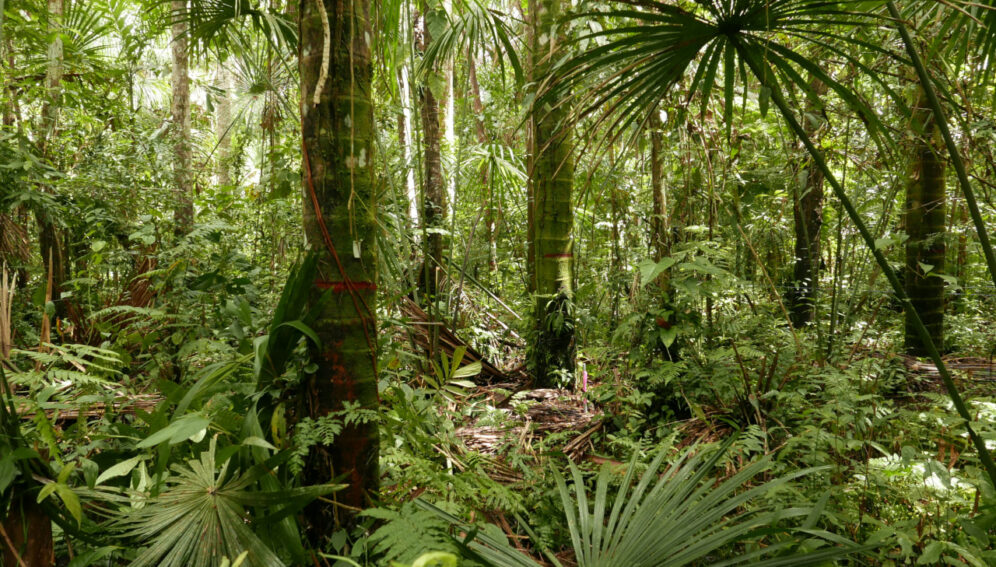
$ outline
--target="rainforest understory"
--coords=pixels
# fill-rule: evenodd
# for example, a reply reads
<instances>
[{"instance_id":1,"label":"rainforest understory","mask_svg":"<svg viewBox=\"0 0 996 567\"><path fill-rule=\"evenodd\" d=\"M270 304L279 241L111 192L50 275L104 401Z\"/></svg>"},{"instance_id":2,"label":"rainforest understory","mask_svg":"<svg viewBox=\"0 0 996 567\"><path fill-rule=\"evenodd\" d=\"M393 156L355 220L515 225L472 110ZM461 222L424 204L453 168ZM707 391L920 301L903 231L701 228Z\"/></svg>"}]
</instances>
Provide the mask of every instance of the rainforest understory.
<instances>
[{"instance_id":1,"label":"rainforest understory","mask_svg":"<svg viewBox=\"0 0 996 567\"><path fill-rule=\"evenodd\" d=\"M0 0L0 566L361 567L996 566L996 257L991 240L996 225L996 0Z\"/></svg>"}]
</instances>

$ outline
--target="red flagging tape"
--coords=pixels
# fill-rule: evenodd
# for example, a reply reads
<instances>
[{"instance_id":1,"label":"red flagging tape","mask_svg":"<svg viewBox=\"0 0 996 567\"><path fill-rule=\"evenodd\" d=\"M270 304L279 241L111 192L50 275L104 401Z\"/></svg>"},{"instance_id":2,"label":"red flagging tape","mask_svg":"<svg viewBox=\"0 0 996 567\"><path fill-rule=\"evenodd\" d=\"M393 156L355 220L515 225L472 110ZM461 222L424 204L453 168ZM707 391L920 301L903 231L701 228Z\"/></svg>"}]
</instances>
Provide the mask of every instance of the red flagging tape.
<instances>
[{"instance_id":1,"label":"red flagging tape","mask_svg":"<svg viewBox=\"0 0 996 567\"><path fill-rule=\"evenodd\" d=\"M335 282L316 280L315 282L315 286L322 290L331 290L335 293L341 293L349 291L351 289L359 291L362 290L377 290L377 285L371 282L357 281L349 282L349 283L340 281Z\"/></svg>"},{"instance_id":2,"label":"red flagging tape","mask_svg":"<svg viewBox=\"0 0 996 567\"><path fill-rule=\"evenodd\" d=\"M546 258L572 258L574 254L570 253L561 253L559 254L544 254L543 257Z\"/></svg>"}]
</instances>

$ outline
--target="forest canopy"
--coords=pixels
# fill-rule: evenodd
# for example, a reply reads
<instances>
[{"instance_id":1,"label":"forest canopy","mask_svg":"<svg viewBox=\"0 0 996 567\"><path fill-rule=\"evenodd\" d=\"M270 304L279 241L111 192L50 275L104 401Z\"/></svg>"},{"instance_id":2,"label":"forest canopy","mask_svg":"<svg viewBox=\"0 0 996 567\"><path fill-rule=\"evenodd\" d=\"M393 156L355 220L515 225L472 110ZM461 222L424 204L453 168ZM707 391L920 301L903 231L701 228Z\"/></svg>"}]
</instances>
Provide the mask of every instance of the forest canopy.
<instances>
[{"instance_id":1,"label":"forest canopy","mask_svg":"<svg viewBox=\"0 0 996 567\"><path fill-rule=\"evenodd\" d=\"M0 0L0 565L271 567L290 565L428 567L826 565L996 565L996 254L993 250L996 122L996 1L970 0Z\"/></svg>"}]
</instances>

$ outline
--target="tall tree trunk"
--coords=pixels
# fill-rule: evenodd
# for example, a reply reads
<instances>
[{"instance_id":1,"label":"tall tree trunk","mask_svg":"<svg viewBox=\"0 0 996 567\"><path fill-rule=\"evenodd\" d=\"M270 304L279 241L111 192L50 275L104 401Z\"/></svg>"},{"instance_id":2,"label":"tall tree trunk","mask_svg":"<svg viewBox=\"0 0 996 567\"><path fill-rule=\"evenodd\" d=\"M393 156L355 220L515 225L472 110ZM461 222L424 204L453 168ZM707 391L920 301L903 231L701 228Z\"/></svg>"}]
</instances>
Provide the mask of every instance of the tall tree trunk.
<instances>
[{"instance_id":1,"label":"tall tree trunk","mask_svg":"<svg viewBox=\"0 0 996 567\"><path fill-rule=\"evenodd\" d=\"M488 250L488 265L489 273L494 274L497 267L497 255L496 232L495 198L493 182L488 173L488 165L483 165L480 172L480 181L483 187L487 192L486 201L485 222L487 234ZM482 146L489 143L485 120L484 107L478 78L475 58L473 53L468 53L468 78L471 88L472 102L475 118L476 133L478 142Z\"/></svg>"},{"instance_id":2,"label":"tall tree trunk","mask_svg":"<svg viewBox=\"0 0 996 567\"><path fill-rule=\"evenodd\" d=\"M45 83L46 93L41 112L41 131L38 137L40 154L46 159L50 157L50 143L56 132L61 106L63 67L63 46L61 35L64 11L63 0L48 0L48 30L53 39L49 46L48 61ZM61 290L63 282L67 279L66 268L66 250L51 210L35 209L35 215L39 230L39 239L41 260L46 272L51 272L52 288L51 300L60 306ZM60 308L58 311L61 315L66 310Z\"/></svg>"},{"instance_id":3,"label":"tall tree trunk","mask_svg":"<svg viewBox=\"0 0 996 567\"><path fill-rule=\"evenodd\" d=\"M402 102L399 117L399 138L402 146L405 165L406 193L408 200L408 217L413 228L418 226L418 195L416 185L415 156L413 148L414 134L414 114L412 108L412 102L410 74L407 64L403 64L399 71L399 91Z\"/></svg>"},{"instance_id":4,"label":"tall tree trunk","mask_svg":"<svg viewBox=\"0 0 996 567\"><path fill-rule=\"evenodd\" d=\"M795 242L794 249L795 259L792 284L789 291L790 317L793 327L800 328L813 321L815 313L815 296L818 290L821 243L822 215L824 198L823 173L809 159L799 170L799 176L793 181L793 203ZM815 138L826 123L821 110L812 99L808 97L802 123L810 138ZM820 95L826 92L826 86L816 78L810 83L814 92Z\"/></svg>"},{"instance_id":5,"label":"tall tree trunk","mask_svg":"<svg viewBox=\"0 0 996 567\"><path fill-rule=\"evenodd\" d=\"M2 111L2 125L7 128L12 128L16 123L15 104L13 93L13 85L15 64L13 46L12 41L8 38L0 42L0 58L5 64L0 70L0 85L3 89L3 93L2 102L0 102L0 111ZM4 31L0 28L0 35Z\"/></svg>"},{"instance_id":6,"label":"tall tree trunk","mask_svg":"<svg viewBox=\"0 0 996 567\"><path fill-rule=\"evenodd\" d=\"M10 541L0 540L0 565L18 566L18 557L27 567L44 567L55 565L54 546L51 521L36 501L36 497L32 493L22 492L13 496L8 515L2 522L2 526ZM9 548L12 543L13 549Z\"/></svg>"},{"instance_id":7,"label":"tall tree trunk","mask_svg":"<svg viewBox=\"0 0 996 567\"><path fill-rule=\"evenodd\" d=\"M905 288L913 307L925 326L938 349L943 349L944 281L936 275L945 274L945 165L940 152L939 134L925 94L921 88L913 111L914 163L908 184L904 223L907 234ZM928 356L927 349L918 336L909 312L907 312L905 342L907 353L917 356Z\"/></svg>"},{"instance_id":8,"label":"tall tree trunk","mask_svg":"<svg viewBox=\"0 0 996 567\"><path fill-rule=\"evenodd\" d=\"M530 172L534 192L535 274L536 280L535 305L538 339L532 350L532 367L539 385L572 384L575 371L575 339L573 315L573 225L572 190L574 173L573 146L568 105L563 103L570 93L559 92L557 97L550 96L546 104L534 104L533 110L535 161ZM542 84L549 88L559 88L551 78L554 64L564 41L562 14L562 0L537 0L531 16L534 28L532 46L534 84Z\"/></svg>"},{"instance_id":9,"label":"tall tree trunk","mask_svg":"<svg viewBox=\"0 0 996 567\"><path fill-rule=\"evenodd\" d=\"M653 205L653 214L651 220L651 252L655 261L659 262L670 254L670 239L668 223L667 198L664 190L663 179L663 126L661 122L659 110L655 108L650 115L648 125L650 130L651 146L651 185ZM658 284L665 293L668 287L668 272L664 271L658 279Z\"/></svg>"},{"instance_id":10,"label":"tall tree trunk","mask_svg":"<svg viewBox=\"0 0 996 567\"><path fill-rule=\"evenodd\" d=\"M299 4L299 58L304 174L304 228L309 248L318 255L318 274L311 296L311 303L322 307L313 328L321 340L321 348L311 347L319 369L307 379L300 399L306 406L304 415L317 419L344 409L346 403L368 411L378 408L376 353L376 207L373 172L374 128L369 0L324 0L323 4L307 0ZM316 545L336 527L355 524L355 510L366 507L378 491L379 447L377 422L360 420L345 426L332 445L319 445L309 453L306 476L308 483L326 482L345 473L349 488L334 495L342 507L316 503L307 512L311 540ZM326 291L332 295L326 303L318 302ZM327 67L323 70L323 57L327 54ZM316 88L321 94L316 104Z\"/></svg>"},{"instance_id":11,"label":"tall tree trunk","mask_svg":"<svg viewBox=\"0 0 996 567\"><path fill-rule=\"evenodd\" d=\"M187 11L187 0L172 0L172 66L171 79L172 95L171 112L174 143L174 192L175 196L174 227L176 235L183 235L189 232L193 221L193 180L191 166L191 141L190 98L188 64L189 60L186 17Z\"/></svg>"},{"instance_id":12,"label":"tall tree trunk","mask_svg":"<svg viewBox=\"0 0 996 567\"><path fill-rule=\"evenodd\" d=\"M535 227L535 189L533 172L535 168L536 155L535 112L529 112L526 121L525 143L526 147L526 169L529 173L526 184L527 198L526 214L527 218L526 237L526 291L531 294L536 294ZM527 0L528 14L523 12L521 2L517 1L513 2L523 22L528 22L524 27L524 33L526 37L526 44L533 50L535 27L531 17L537 11L537 3L541 0ZM525 72L526 84L535 84L534 79L536 75L534 67L535 55L529 59Z\"/></svg>"},{"instance_id":13,"label":"tall tree trunk","mask_svg":"<svg viewBox=\"0 0 996 567\"><path fill-rule=\"evenodd\" d=\"M421 85L419 90L420 112L423 131L424 170L423 183L423 221L426 232L423 269L420 284L430 316L436 312L433 306L438 298L438 285L440 278L445 242L444 236L447 215L446 188L443 177L441 154L441 135L439 102L428 85ZM424 52L432 42L427 22L428 18L426 5L423 1L419 45L420 50Z\"/></svg>"},{"instance_id":14,"label":"tall tree trunk","mask_svg":"<svg viewBox=\"0 0 996 567\"><path fill-rule=\"evenodd\" d=\"M443 71L443 79L445 90L440 106L440 111L442 115L442 148L445 153L445 162L447 169L452 167L453 171L447 170L444 179L447 205L448 209L444 208L444 223L452 218L455 213L456 199L456 168L458 139L456 135L455 124L454 64L452 59L445 63ZM447 14L453 15L452 0L442 0L442 7Z\"/></svg>"},{"instance_id":15,"label":"tall tree trunk","mask_svg":"<svg viewBox=\"0 0 996 567\"><path fill-rule=\"evenodd\" d=\"M958 244L956 259L956 276L960 282L964 282L967 275L966 269L968 265L967 259L968 255L968 240L967 235L970 228L968 210L965 203L961 202L958 208L957 226L959 227Z\"/></svg>"},{"instance_id":16,"label":"tall tree trunk","mask_svg":"<svg viewBox=\"0 0 996 567\"><path fill-rule=\"evenodd\" d=\"M230 172L231 164L231 140L230 131L232 126L231 101L232 75L225 67L224 62L219 62L219 66L216 72L215 81L215 86L221 93L216 105L215 128L218 146L215 164L216 177L218 185L227 186L232 184Z\"/></svg>"}]
</instances>

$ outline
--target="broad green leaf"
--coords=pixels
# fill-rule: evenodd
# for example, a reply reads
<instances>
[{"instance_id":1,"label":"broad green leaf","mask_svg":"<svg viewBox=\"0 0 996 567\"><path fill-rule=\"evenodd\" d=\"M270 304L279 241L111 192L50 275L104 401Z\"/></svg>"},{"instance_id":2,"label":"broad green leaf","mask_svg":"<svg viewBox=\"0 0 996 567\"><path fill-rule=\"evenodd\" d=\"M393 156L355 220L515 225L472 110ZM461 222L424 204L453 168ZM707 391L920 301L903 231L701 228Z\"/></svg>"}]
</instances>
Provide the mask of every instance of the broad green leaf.
<instances>
[{"instance_id":1,"label":"broad green leaf","mask_svg":"<svg viewBox=\"0 0 996 567\"><path fill-rule=\"evenodd\" d=\"M172 445L183 441L199 433L210 425L210 420L198 415L188 415L180 418L164 428L151 435L136 445L137 448L147 448L152 447L167 441Z\"/></svg>"},{"instance_id":2,"label":"broad green leaf","mask_svg":"<svg viewBox=\"0 0 996 567\"><path fill-rule=\"evenodd\" d=\"M674 257L663 258L659 263L652 260L645 260L638 265L641 275L641 285L645 286L677 263L678 259Z\"/></svg>"},{"instance_id":3,"label":"broad green leaf","mask_svg":"<svg viewBox=\"0 0 996 567\"><path fill-rule=\"evenodd\" d=\"M299 331L310 339L311 339L314 344L319 347L321 346L321 340L311 327L298 320L281 323L280 327L287 326L295 329Z\"/></svg>"},{"instance_id":4,"label":"broad green leaf","mask_svg":"<svg viewBox=\"0 0 996 567\"><path fill-rule=\"evenodd\" d=\"M109 468L98 476L95 485L99 485L110 479L126 475L130 473L145 457L143 456L137 456L118 463Z\"/></svg>"},{"instance_id":5,"label":"broad green leaf","mask_svg":"<svg viewBox=\"0 0 996 567\"><path fill-rule=\"evenodd\" d=\"M456 370L451 377L453 379L461 379L479 375L482 369L482 363L478 361L462 367Z\"/></svg>"},{"instance_id":6,"label":"broad green leaf","mask_svg":"<svg viewBox=\"0 0 996 567\"><path fill-rule=\"evenodd\" d=\"M82 523L82 507L78 495L71 489L67 486L63 484L54 484L55 488L57 494L64 504L69 512L78 523Z\"/></svg>"},{"instance_id":7,"label":"broad green leaf","mask_svg":"<svg viewBox=\"0 0 996 567\"><path fill-rule=\"evenodd\" d=\"M245 446L254 446L259 447L270 450L277 450L273 445L262 438L257 436L250 436L243 439L241 444Z\"/></svg>"}]
</instances>

